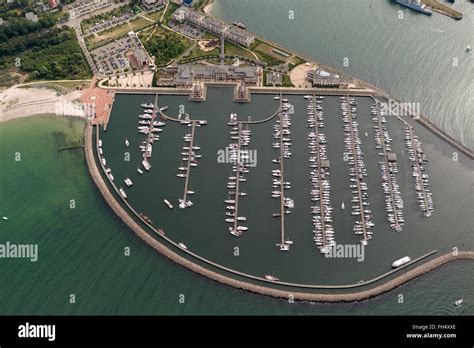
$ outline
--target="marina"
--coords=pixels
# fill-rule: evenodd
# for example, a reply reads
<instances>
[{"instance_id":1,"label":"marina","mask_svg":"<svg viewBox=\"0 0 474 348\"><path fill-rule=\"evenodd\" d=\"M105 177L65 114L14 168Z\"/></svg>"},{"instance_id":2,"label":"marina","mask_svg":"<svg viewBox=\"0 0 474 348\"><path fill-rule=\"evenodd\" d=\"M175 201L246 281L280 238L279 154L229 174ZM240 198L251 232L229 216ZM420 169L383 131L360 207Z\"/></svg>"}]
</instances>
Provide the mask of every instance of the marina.
<instances>
[{"instance_id":1,"label":"marina","mask_svg":"<svg viewBox=\"0 0 474 348\"><path fill-rule=\"evenodd\" d=\"M390 223L384 223L379 219L387 220L387 206L381 205L374 215L371 203L385 202L390 193L380 183L384 149L376 149L380 137L373 127L379 125L372 99L347 95L337 97L312 95L283 96L276 100L273 95L265 96L268 105L280 106L272 116L268 116L268 107L259 112L252 103L236 109L233 103L215 113L206 112L203 103L186 104L186 113L178 113L179 97L160 95L158 110L165 104L169 106L167 114L159 113L167 121L166 135L160 138L160 150L148 158L150 166L162 168L133 179L133 190L127 193L127 202L136 205L138 195L145 189L155 193L136 206L136 211L142 211L161 230L166 230L166 237L174 241L181 251L191 252L177 245L179 240L191 245L194 257L198 256L227 268L253 275L262 281L270 280L262 275L278 276L278 283L293 282L303 284L315 277L326 283L337 283L335 274L323 274L320 267L330 267L333 261L320 255L335 246L334 230L343 244L359 240L363 245L372 238L372 229L375 220L380 231L391 229ZM184 189L174 170L178 161L179 173L186 174L191 167L188 155L191 149L204 152L197 171L193 171L193 188ZM368 264L373 265L375 255L366 252L367 261L359 264L348 259L339 261L351 269L354 284L371 277L364 275ZM193 209L184 215L165 202L178 191L193 195ZM233 266L219 249L236 247L234 243L246 250L245 265ZM320 266L306 275L287 272L288 266L296 267L301 257ZM394 140L404 136L404 124L395 118L385 124L381 114L380 123L395 131ZM391 268L392 261L400 258L400 253L392 252L384 262L377 261L375 276ZM400 153L400 146L392 146L389 132L381 136L389 142L385 152L396 152L400 160L409 160L407 151ZM217 164L211 153L227 148L231 166ZM108 166L114 169L114 175L123 175L109 151L105 146ZM259 155L258 165L250 167L250 138ZM388 236L385 232L379 237L372 240L374 250L381 250ZM235 236L243 236L245 231L253 231L242 238L223 238L214 232L220 230L228 231ZM112 121L107 132L102 133L103 147L111 142L111 138L105 135L117 128ZM129 139L131 146L137 142L126 132L126 126L120 126L125 131L119 135L122 148L124 138ZM278 254L273 254L269 248L276 243L268 243L278 234ZM412 230L414 217L410 213L410 221L404 216L404 229ZM201 145L196 146L192 129L199 128ZM206 120L192 121L190 114L206 115ZM403 196L405 191L400 190L400 196L411 205L416 198ZM262 265L254 269L259 254L265 255ZM424 249L415 250L407 250L407 254L417 257ZM212 136L219 133L229 133L230 142L226 139ZM341 216L345 223L351 222L353 228L341 227ZM367 178L363 174L367 166L371 181L364 185ZM224 216L216 220L214 211L224 212ZM208 98L215 96L218 89L210 89ZM209 248L203 241L213 239L213 247ZM329 163L334 164L331 168L331 178L337 178L329 182ZM309 166L309 172L301 169L295 172L294 168ZM197 233L189 233L186 228L190 224ZM368 139L371 128L377 140ZM331 203L334 199L338 208L334 210ZM230 117L219 116L229 110ZM367 193L368 189L372 195L370 204ZM347 235L348 230L352 230L352 239ZM350 185L344 184L348 174ZM407 187L405 182L401 182L399 187ZM270 176L271 186L266 182ZM295 256L279 257L284 254ZM255 95L253 100L263 96ZM243 115L256 115L251 118Z\"/></svg>"}]
</instances>

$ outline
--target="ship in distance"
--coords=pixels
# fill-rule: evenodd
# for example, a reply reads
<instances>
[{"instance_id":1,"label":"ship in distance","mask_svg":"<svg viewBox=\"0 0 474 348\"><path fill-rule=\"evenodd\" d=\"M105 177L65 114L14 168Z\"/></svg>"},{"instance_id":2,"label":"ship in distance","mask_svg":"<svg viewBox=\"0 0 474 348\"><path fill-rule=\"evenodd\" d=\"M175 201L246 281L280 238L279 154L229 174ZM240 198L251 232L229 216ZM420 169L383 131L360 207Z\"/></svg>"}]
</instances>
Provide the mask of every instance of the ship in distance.
<instances>
[{"instance_id":1,"label":"ship in distance","mask_svg":"<svg viewBox=\"0 0 474 348\"><path fill-rule=\"evenodd\" d=\"M396 0L394 1L401 5L409 8L414 10L428 15L432 15L432 9L420 1L422 0Z\"/></svg>"}]
</instances>

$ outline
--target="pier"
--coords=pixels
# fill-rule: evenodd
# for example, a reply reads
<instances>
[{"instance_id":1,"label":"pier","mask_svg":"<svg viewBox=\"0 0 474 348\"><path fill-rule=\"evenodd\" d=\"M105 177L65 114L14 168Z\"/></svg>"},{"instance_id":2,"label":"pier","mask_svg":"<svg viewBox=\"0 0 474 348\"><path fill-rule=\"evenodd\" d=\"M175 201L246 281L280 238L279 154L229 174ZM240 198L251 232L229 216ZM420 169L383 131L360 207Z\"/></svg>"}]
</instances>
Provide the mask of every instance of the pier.
<instances>
[{"instance_id":1,"label":"pier","mask_svg":"<svg viewBox=\"0 0 474 348\"><path fill-rule=\"evenodd\" d=\"M376 123L377 127L374 127L375 130L378 126L378 131L380 135L380 142L382 147L383 153L384 162L385 166L381 166L383 174L387 177L386 182L388 183L390 199L390 204L392 208L393 212L394 222L392 228L397 231L401 231L403 223L400 222L400 215L398 215L403 213L398 207L396 203L396 196L394 192L394 188L397 184L395 178L393 178L390 169L389 171L390 165L388 159L388 154L386 142L387 141L384 128L382 124L380 112L378 103L375 103L375 113ZM398 199L402 199L399 196ZM388 213L390 217L390 213L388 212Z\"/></svg>"},{"instance_id":2,"label":"pier","mask_svg":"<svg viewBox=\"0 0 474 348\"><path fill-rule=\"evenodd\" d=\"M400 267L359 283L343 285L302 284L268 280L228 268L211 261L188 250L184 250L173 241L150 224L146 223L126 200L120 198L117 188L111 180L106 180L112 188L108 187L103 176L105 168L100 164L100 158L98 154L98 127L95 126L96 146L93 145L93 126L87 124L85 131L85 156L89 172L104 200L121 220L138 236L156 251L177 263L191 270L216 281L240 289L273 297L287 299L290 295L296 300L327 302L346 302L359 301L380 295L424 274L440 267L447 263L458 260L469 260L474 261L474 251L460 251L456 254L451 251L406 271L402 272L420 262L433 256L436 250L427 253ZM350 292L351 293L316 293L308 290L315 289L354 289L383 281L386 277L397 275L395 277L369 289ZM287 287L280 289L272 288L271 283ZM263 283L263 285L255 284L255 280ZM244 277L239 280L235 277Z\"/></svg>"},{"instance_id":3,"label":"pier","mask_svg":"<svg viewBox=\"0 0 474 348\"><path fill-rule=\"evenodd\" d=\"M285 138L285 136L289 136L290 132L289 127L291 124L289 112L291 106L286 99L281 99L281 111L275 125L274 124L273 138L279 141L273 144L274 149L279 149L279 156L272 161L278 164L278 168L272 171L273 182L272 185L272 198L279 198L279 213L273 215L280 218L280 243L275 244L280 248L281 251L288 251L293 242L285 239L285 214L291 212L288 210L294 208L294 201L290 198L286 197L285 190L290 188L290 182L285 182L284 163L284 159L291 157L290 147L291 145L290 138ZM274 191L277 187L280 191Z\"/></svg>"},{"instance_id":4,"label":"pier","mask_svg":"<svg viewBox=\"0 0 474 348\"><path fill-rule=\"evenodd\" d=\"M361 230L363 237L362 244L366 245L368 240L372 238L368 236L369 229L366 224L366 214L364 210L363 202L363 198L361 186L361 182L363 175L362 167L359 164L358 156L357 151L357 142L359 138L358 133L353 124L354 120L352 108L352 104L350 101L350 97L351 96L347 95L345 101L343 99L342 105L346 105L348 114L347 119L343 122L349 127L350 139L350 147L352 158L349 158L349 162L352 159L354 163L355 173L355 180L357 188L357 193L358 205L360 212L360 222ZM346 146L347 149L347 143Z\"/></svg>"},{"instance_id":5,"label":"pier","mask_svg":"<svg viewBox=\"0 0 474 348\"><path fill-rule=\"evenodd\" d=\"M190 173L191 165L191 161L193 157L194 151L194 145L195 133L196 121L194 120L192 121L191 122L191 137L189 146L189 150L187 163L187 167L185 181L183 196L182 201L180 201L180 208L184 208L188 206L189 206L187 202L188 202L187 198L189 185Z\"/></svg>"},{"instance_id":6,"label":"pier","mask_svg":"<svg viewBox=\"0 0 474 348\"><path fill-rule=\"evenodd\" d=\"M146 141L144 154L143 155L144 159L147 160L151 157L151 151L149 151L150 148L153 144L154 134L152 131L154 125L153 125L157 117L157 109L158 93L155 95L153 111L151 120L149 130Z\"/></svg>"},{"instance_id":7,"label":"pier","mask_svg":"<svg viewBox=\"0 0 474 348\"><path fill-rule=\"evenodd\" d=\"M239 208L240 182L241 158L241 150L242 128L242 123L238 121L238 133L237 152L236 167L237 165L236 172L236 176L235 199L235 211L234 222L233 226L234 226L233 230L237 233L239 233L237 229L238 226Z\"/></svg>"},{"instance_id":8,"label":"pier","mask_svg":"<svg viewBox=\"0 0 474 348\"><path fill-rule=\"evenodd\" d=\"M326 172L322 164L323 159L327 161L327 156L323 148L322 142L326 140L325 134L319 132L319 127L323 125L323 112L317 100L316 95L312 95L309 99L309 104L307 110L308 117L307 122L308 127L311 131L308 136L310 156L310 164L311 172L310 176L311 184L311 189L310 193L311 201L319 201L318 206L311 206L311 211L313 215L312 221L314 228L313 233L315 234L314 239L317 246L322 253L326 253L335 243L333 235L333 228L330 224L332 207L330 205L329 195L330 187L328 182L325 178ZM322 192L327 190L328 194L327 199ZM316 166L313 165L315 159L316 161ZM314 191L318 191L317 195L314 194ZM319 212L316 210L319 206Z\"/></svg>"},{"instance_id":9,"label":"pier","mask_svg":"<svg viewBox=\"0 0 474 348\"><path fill-rule=\"evenodd\" d=\"M280 246L280 250L284 250L285 240L285 204L284 181L284 170L283 147L283 113L280 112L279 116L280 124L280 154L279 158L280 162L280 188L281 192L280 201L280 241L281 239Z\"/></svg>"},{"instance_id":10,"label":"pier","mask_svg":"<svg viewBox=\"0 0 474 348\"><path fill-rule=\"evenodd\" d=\"M423 212L425 217L430 217L433 210L432 203L432 198L425 187L425 178L423 178L423 172L420 163L424 155L421 149L421 145L418 139L416 142L415 139L416 135L414 134L413 127L403 120L405 125L405 129L408 134L409 135L405 134L405 138L406 144L408 149L413 170L413 176L415 180L415 189L417 192L421 191L421 195L422 201L420 205L420 195L417 194L418 198L418 202ZM430 179L426 178L428 184ZM420 190L417 190L417 187L420 187Z\"/></svg>"}]
</instances>

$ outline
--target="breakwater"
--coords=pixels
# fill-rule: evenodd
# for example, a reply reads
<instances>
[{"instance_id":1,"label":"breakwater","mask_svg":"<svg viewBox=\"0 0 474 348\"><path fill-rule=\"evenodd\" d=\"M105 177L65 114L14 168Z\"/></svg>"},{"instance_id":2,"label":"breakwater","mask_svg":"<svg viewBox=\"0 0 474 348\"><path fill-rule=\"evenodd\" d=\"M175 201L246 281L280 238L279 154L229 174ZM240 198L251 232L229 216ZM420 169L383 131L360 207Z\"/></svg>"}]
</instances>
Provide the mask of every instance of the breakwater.
<instances>
[{"instance_id":1,"label":"breakwater","mask_svg":"<svg viewBox=\"0 0 474 348\"><path fill-rule=\"evenodd\" d=\"M157 251L177 263L195 272L226 285L245 290L273 297L286 298L292 297L298 300L329 302L349 302L361 300L376 296L388 291L417 277L441 266L451 261L462 259L467 259L474 260L474 252L470 251L461 251L455 254L453 253L446 254L425 263L397 277L371 289L357 292L338 294L321 294L310 292L305 292L286 290L281 290L254 284L244 281L232 278L214 271L185 258L169 248L158 240L154 238L131 217L127 211L123 209L109 190L101 175L96 163L94 155L92 136L93 131L92 126L88 124L85 130L85 152L89 173L104 199L118 217L142 239ZM361 286L365 284L354 284L351 287ZM283 283L274 283L277 285L286 285Z\"/></svg>"}]
</instances>

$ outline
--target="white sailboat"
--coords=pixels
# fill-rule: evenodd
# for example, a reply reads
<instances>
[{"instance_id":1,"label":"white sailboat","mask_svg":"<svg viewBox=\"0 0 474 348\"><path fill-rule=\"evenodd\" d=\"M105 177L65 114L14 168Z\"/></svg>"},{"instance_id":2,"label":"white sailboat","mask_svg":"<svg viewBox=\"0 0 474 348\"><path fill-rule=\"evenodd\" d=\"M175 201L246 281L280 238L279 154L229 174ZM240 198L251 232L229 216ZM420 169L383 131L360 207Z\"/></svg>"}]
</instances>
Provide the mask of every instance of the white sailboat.
<instances>
[{"instance_id":1,"label":"white sailboat","mask_svg":"<svg viewBox=\"0 0 474 348\"><path fill-rule=\"evenodd\" d=\"M345 208L344 200L341 205L341 209L344 210Z\"/></svg>"}]
</instances>

